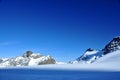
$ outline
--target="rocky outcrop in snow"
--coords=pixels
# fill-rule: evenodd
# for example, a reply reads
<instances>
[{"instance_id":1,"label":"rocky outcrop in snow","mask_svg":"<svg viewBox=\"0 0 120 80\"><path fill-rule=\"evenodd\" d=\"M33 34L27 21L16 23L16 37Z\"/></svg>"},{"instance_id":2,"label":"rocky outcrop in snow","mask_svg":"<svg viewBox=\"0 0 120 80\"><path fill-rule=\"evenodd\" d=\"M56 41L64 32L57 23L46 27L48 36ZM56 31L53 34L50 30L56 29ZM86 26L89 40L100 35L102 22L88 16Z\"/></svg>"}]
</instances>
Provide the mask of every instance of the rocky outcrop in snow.
<instances>
[{"instance_id":1,"label":"rocky outcrop in snow","mask_svg":"<svg viewBox=\"0 0 120 80\"><path fill-rule=\"evenodd\" d=\"M26 52L21 56L13 58L5 59L6 60L0 59L0 66L7 66L5 67L10 66L34 66L46 64L55 64L55 60L50 56L44 56L40 54L35 54L31 51L28 51Z\"/></svg>"}]
</instances>

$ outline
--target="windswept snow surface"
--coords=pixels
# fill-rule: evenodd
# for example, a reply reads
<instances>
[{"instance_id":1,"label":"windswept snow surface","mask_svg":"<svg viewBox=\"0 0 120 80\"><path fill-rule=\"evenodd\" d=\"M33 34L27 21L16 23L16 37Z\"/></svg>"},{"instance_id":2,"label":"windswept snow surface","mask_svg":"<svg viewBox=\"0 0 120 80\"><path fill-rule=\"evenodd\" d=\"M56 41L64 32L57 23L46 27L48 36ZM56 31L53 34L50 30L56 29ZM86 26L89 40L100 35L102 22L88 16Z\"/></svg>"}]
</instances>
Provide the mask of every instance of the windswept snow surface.
<instances>
[{"instance_id":1,"label":"windswept snow surface","mask_svg":"<svg viewBox=\"0 0 120 80\"><path fill-rule=\"evenodd\" d=\"M95 63L93 64L53 64L45 65L35 66L31 66L17 67L0 67L0 69L20 69L18 68L23 69L38 69L53 70L85 70L85 71L87 70L90 71L88 70L93 71L115 71L120 72L120 66L119 68L120 65L119 64L115 64L111 63L113 64L107 63L109 64L103 63Z\"/></svg>"},{"instance_id":2,"label":"windswept snow surface","mask_svg":"<svg viewBox=\"0 0 120 80\"><path fill-rule=\"evenodd\" d=\"M53 64L45 65L30 67L31 66L27 67L10 67L12 68L8 67L0 68L0 80L120 80L120 67L119 67L120 65L115 65L100 63L96 63L94 64Z\"/></svg>"},{"instance_id":3,"label":"windswept snow surface","mask_svg":"<svg viewBox=\"0 0 120 80\"><path fill-rule=\"evenodd\" d=\"M115 65L120 65L120 50L118 50L113 52L112 52L106 55L105 55L97 60L96 61L95 63L101 63Z\"/></svg>"}]
</instances>

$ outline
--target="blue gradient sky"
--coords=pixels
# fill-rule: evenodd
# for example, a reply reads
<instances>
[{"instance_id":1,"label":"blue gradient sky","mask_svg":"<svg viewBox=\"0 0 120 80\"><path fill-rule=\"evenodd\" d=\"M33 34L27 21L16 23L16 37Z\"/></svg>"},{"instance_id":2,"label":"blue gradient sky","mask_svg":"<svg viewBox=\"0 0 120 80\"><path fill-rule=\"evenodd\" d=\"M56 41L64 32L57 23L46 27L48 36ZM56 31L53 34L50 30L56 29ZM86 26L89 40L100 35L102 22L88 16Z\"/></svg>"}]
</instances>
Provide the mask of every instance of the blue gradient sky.
<instances>
[{"instance_id":1,"label":"blue gradient sky","mask_svg":"<svg viewBox=\"0 0 120 80\"><path fill-rule=\"evenodd\" d=\"M83 53L86 49L90 47L98 50L104 47L106 43L108 43L112 38L120 35L120 0L0 0L0 57L12 57L21 55L27 50L31 50L34 52L39 52L43 54L44 55L48 55L48 54L52 56L58 61L69 61L74 59L83 54Z\"/></svg>"}]
</instances>

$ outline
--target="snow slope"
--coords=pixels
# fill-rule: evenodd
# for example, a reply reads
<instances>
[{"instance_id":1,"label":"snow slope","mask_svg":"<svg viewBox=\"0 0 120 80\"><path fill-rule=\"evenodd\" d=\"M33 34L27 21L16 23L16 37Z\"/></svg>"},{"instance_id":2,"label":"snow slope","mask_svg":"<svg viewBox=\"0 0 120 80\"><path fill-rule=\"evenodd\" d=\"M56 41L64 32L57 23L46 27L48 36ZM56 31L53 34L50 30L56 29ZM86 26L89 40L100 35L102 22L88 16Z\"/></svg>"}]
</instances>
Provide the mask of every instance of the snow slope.
<instances>
[{"instance_id":1,"label":"snow slope","mask_svg":"<svg viewBox=\"0 0 120 80\"><path fill-rule=\"evenodd\" d=\"M112 65L116 64L118 65L119 64L120 66L120 61L119 63L120 59L120 50L119 50L112 52L106 55L105 55L99 59L95 61L97 62L94 63L106 63L107 64L108 63L110 64L115 63Z\"/></svg>"},{"instance_id":2,"label":"snow slope","mask_svg":"<svg viewBox=\"0 0 120 80\"><path fill-rule=\"evenodd\" d=\"M103 55L103 52L101 51L92 50L88 51L88 48L85 53L83 53L85 54L79 57L75 60L70 63L74 63L72 64L80 63L84 64L88 63L92 63L98 59Z\"/></svg>"}]
</instances>

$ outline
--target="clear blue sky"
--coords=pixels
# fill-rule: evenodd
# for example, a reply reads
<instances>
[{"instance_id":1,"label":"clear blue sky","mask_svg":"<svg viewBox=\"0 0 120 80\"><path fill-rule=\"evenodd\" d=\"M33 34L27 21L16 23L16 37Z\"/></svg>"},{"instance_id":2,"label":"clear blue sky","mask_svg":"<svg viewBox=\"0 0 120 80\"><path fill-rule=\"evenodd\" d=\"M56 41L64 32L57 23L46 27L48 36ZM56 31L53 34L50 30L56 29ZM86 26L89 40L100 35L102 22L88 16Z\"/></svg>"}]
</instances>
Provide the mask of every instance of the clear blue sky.
<instances>
[{"instance_id":1,"label":"clear blue sky","mask_svg":"<svg viewBox=\"0 0 120 80\"><path fill-rule=\"evenodd\" d=\"M73 60L83 54L86 49L90 47L98 50L103 48L107 42L108 43L113 37L120 35L120 0L0 0L0 57L12 57L21 55L27 50L31 50L34 52L39 52L43 54L44 55L48 55L48 54L52 56L58 61L68 61Z\"/></svg>"}]
</instances>

